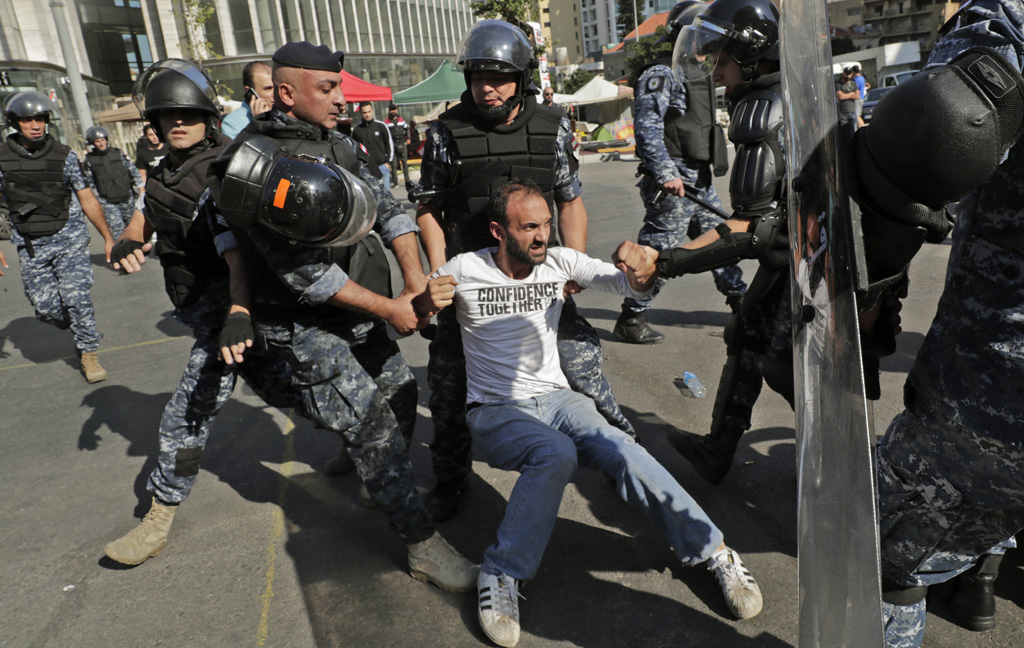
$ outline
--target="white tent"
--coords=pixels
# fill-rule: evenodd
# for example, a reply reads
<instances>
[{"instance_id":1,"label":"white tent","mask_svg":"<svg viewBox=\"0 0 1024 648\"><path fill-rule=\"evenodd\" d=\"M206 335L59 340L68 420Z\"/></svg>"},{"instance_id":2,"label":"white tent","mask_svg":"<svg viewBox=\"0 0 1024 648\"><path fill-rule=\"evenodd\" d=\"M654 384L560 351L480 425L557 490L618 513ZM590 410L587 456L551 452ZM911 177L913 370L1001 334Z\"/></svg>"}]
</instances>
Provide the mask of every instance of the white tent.
<instances>
[{"instance_id":1,"label":"white tent","mask_svg":"<svg viewBox=\"0 0 1024 648\"><path fill-rule=\"evenodd\" d=\"M632 99L632 88L625 86L619 86L610 82L599 76L595 76L574 94L554 94L554 103L562 104L585 105L604 102L619 99ZM539 94L536 100L541 101Z\"/></svg>"}]
</instances>

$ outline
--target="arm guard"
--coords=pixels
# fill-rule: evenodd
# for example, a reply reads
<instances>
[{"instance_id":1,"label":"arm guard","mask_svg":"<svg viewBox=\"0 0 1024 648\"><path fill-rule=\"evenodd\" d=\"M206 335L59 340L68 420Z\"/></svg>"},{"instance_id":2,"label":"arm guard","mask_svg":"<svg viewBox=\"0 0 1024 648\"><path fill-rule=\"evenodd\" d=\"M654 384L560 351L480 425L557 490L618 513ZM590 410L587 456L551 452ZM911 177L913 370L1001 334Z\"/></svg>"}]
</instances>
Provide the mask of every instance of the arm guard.
<instances>
[{"instance_id":1,"label":"arm guard","mask_svg":"<svg viewBox=\"0 0 1024 648\"><path fill-rule=\"evenodd\" d=\"M909 263L924 242L942 242L953 224L944 207L985 183L999 165L1006 150L1020 138L1024 121L1024 77L1008 62L991 48L972 48L944 66L926 71L890 91L876 108L869 127L859 130L854 140L854 162L857 178L852 195L863 211L863 232L870 290L861 308L872 307L884 288L901 280Z\"/></svg>"},{"instance_id":2,"label":"arm guard","mask_svg":"<svg viewBox=\"0 0 1024 648\"><path fill-rule=\"evenodd\" d=\"M721 223L715 229L721 238L703 247L695 249L674 248L660 252L657 263L661 277L671 278L683 275L704 272L731 265L743 259L756 258L768 269L776 269L788 262L789 243L784 221L776 214L767 214L752 222L752 232L733 233L727 224Z\"/></svg>"}]
</instances>

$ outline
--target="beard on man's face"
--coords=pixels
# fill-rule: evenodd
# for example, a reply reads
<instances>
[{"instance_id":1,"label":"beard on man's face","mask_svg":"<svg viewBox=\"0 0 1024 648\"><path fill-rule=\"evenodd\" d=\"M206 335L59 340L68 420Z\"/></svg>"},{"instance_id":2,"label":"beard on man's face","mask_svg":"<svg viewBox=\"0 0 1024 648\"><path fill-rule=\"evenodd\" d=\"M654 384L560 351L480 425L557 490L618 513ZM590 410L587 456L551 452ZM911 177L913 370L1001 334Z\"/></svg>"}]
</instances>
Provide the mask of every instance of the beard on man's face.
<instances>
[{"instance_id":1,"label":"beard on man's face","mask_svg":"<svg viewBox=\"0 0 1024 648\"><path fill-rule=\"evenodd\" d=\"M511 238L506 239L505 248L510 257L524 264L532 266L538 266L544 263L546 259L547 244L545 243L543 247L540 256L533 256L529 248L521 247Z\"/></svg>"}]
</instances>

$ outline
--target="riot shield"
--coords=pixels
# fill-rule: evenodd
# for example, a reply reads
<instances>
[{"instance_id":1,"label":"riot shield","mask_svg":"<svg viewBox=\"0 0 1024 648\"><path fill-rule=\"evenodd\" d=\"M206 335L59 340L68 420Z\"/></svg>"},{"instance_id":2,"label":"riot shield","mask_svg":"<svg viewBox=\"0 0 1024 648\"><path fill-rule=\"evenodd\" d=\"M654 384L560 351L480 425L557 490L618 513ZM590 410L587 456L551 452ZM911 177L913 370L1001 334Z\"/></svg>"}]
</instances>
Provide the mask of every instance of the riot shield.
<instances>
[{"instance_id":1,"label":"riot shield","mask_svg":"<svg viewBox=\"0 0 1024 648\"><path fill-rule=\"evenodd\" d=\"M850 144L845 126L838 124L829 35L826 0L779 0L781 15L780 51L786 107L786 137L790 241L793 254L793 290L796 430L799 495L798 507L799 641L800 647L882 646L881 597L876 496L872 452L871 410L865 396L855 292L864 280L862 240L854 234L860 213L846 193L844 151Z\"/></svg>"}]
</instances>

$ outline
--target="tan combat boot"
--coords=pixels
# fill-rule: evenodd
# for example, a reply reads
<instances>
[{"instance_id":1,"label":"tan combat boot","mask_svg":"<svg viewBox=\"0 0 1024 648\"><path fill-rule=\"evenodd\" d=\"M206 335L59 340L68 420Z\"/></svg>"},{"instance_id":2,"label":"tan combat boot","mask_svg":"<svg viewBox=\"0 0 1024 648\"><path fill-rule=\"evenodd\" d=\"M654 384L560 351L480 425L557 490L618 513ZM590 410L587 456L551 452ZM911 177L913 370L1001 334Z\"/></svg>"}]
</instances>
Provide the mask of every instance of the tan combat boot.
<instances>
[{"instance_id":1,"label":"tan combat boot","mask_svg":"<svg viewBox=\"0 0 1024 648\"><path fill-rule=\"evenodd\" d=\"M430 582L446 591L460 593L474 590L477 584L478 568L466 559L445 540L439 533L435 532L433 536L422 542L408 545L408 563L412 577L423 582Z\"/></svg>"},{"instance_id":2,"label":"tan combat boot","mask_svg":"<svg viewBox=\"0 0 1024 648\"><path fill-rule=\"evenodd\" d=\"M105 380L107 377L107 373L99 363L96 352L83 352L81 355L81 369L88 383L91 384Z\"/></svg>"},{"instance_id":3,"label":"tan combat boot","mask_svg":"<svg viewBox=\"0 0 1024 648\"><path fill-rule=\"evenodd\" d=\"M151 509L137 527L121 538L106 545L104 549L106 555L117 562L128 565L137 565L160 553L166 545L167 535L178 507L166 505L153 498Z\"/></svg>"}]
</instances>

